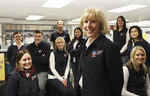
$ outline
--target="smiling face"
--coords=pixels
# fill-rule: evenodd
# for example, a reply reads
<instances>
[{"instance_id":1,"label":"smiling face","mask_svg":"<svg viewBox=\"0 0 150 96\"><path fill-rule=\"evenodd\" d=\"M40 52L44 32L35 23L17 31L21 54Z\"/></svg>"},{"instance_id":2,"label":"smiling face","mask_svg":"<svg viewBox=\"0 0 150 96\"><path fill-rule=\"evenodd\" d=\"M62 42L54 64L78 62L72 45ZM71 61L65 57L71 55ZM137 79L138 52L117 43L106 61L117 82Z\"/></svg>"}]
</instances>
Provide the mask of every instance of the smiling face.
<instances>
[{"instance_id":1,"label":"smiling face","mask_svg":"<svg viewBox=\"0 0 150 96\"><path fill-rule=\"evenodd\" d=\"M146 57L143 51L141 50L137 50L134 55L134 60L135 64L140 65L144 63Z\"/></svg>"},{"instance_id":2,"label":"smiling face","mask_svg":"<svg viewBox=\"0 0 150 96\"><path fill-rule=\"evenodd\" d=\"M27 70L30 68L31 68L32 64L32 60L30 54L29 53L25 53L20 60L19 63L21 67Z\"/></svg>"},{"instance_id":3,"label":"smiling face","mask_svg":"<svg viewBox=\"0 0 150 96\"><path fill-rule=\"evenodd\" d=\"M75 37L78 38L80 37L82 33L81 32L80 30L76 29L74 33Z\"/></svg>"},{"instance_id":4,"label":"smiling face","mask_svg":"<svg viewBox=\"0 0 150 96\"><path fill-rule=\"evenodd\" d=\"M137 29L136 28L132 28L130 34L131 38L136 39L138 39L139 33Z\"/></svg>"},{"instance_id":5,"label":"smiling face","mask_svg":"<svg viewBox=\"0 0 150 96\"><path fill-rule=\"evenodd\" d=\"M42 33L34 33L34 40L36 45L37 45L42 42L43 37Z\"/></svg>"},{"instance_id":6,"label":"smiling face","mask_svg":"<svg viewBox=\"0 0 150 96\"><path fill-rule=\"evenodd\" d=\"M56 46L58 49L58 50L62 50L60 51L64 50L65 44L65 42L61 39L59 39L58 41L57 39Z\"/></svg>"},{"instance_id":7,"label":"smiling face","mask_svg":"<svg viewBox=\"0 0 150 96\"><path fill-rule=\"evenodd\" d=\"M22 35L18 33L19 34L15 34L13 38L13 39L16 43L20 43L22 40Z\"/></svg>"},{"instance_id":8,"label":"smiling face","mask_svg":"<svg viewBox=\"0 0 150 96\"><path fill-rule=\"evenodd\" d=\"M90 16L84 20L83 23L83 27L84 33L85 31L91 41L95 39L100 33L99 31L100 27L100 23L98 21L95 16Z\"/></svg>"},{"instance_id":9,"label":"smiling face","mask_svg":"<svg viewBox=\"0 0 150 96\"><path fill-rule=\"evenodd\" d=\"M119 27L123 27L124 23L125 22L121 19L123 18L118 18L117 22Z\"/></svg>"}]
</instances>

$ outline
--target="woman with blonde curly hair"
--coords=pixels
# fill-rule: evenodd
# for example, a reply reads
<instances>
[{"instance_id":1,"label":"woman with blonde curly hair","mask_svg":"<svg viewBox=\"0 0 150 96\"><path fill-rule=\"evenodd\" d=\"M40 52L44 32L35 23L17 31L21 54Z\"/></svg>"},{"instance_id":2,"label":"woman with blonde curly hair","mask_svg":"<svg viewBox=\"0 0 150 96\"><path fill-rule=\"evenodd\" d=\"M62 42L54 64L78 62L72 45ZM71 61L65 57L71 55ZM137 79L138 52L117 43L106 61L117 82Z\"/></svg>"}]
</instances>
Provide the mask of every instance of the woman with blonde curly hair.
<instances>
[{"instance_id":1,"label":"woman with blonde curly hair","mask_svg":"<svg viewBox=\"0 0 150 96\"><path fill-rule=\"evenodd\" d=\"M78 84L76 84L76 96L80 96L82 93L82 96L121 96L121 91L123 83L123 78L122 65L120 56L119 47L106 38L105 35L108 31L107 21L103 12L98 9L94 8L90 8L86 10L85 11L81 18L80 25L84 33L85 32L86 33L88 37L85 43L81 52L81 56L79 66L79 73Z\"/></svg>"}]
</instances>

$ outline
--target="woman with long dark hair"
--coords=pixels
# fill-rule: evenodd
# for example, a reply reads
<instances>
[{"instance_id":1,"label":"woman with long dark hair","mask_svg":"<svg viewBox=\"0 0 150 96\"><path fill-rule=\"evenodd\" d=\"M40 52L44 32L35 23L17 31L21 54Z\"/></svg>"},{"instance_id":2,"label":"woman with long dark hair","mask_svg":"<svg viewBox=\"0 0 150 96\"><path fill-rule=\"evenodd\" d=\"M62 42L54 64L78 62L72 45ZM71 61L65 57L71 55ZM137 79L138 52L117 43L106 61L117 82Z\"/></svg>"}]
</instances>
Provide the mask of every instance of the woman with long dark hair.
<instances>
[{"instance_id":1,"label":"woman with long dark hair","mask_svg":"<svg viewBox=\"0 0 150 96\"><path fill-rule=\"evenodd\" d=\"M142 35L142 31L140 27L138 26L131 26L129 30L130 39L128 43L127 48L128 57L130 60L130 53L133 47L137 46L141 46L145 49L146 53L146 62L145 63L148 68L150 65L150 44L145 40L144 39Z\"/></svg>"},{"instance_id":2,"label":"woman with long dark hair","mask_svg":"<svg viewBox=\"0 0 150 96\"><path fill-rule=\"evenodd\" d=\"M73 71L74 79L74 83L78 82L77 81L78 68L79 64L79 59L81 51L82 48L85 41L85 39L83 39L83 33L81 28L80 27L76 27L74 30L74 37L70 43L67 50L68 50L71 56L71 61L70 59L71 63L71 67Z\"/></svg>"},{"instance_id":3,"label":"woman with long dark hair","mask_svg":"<svg viewBox=\"0 0 150 96\"><path fill-rule=\"evenodd\" d=\"M125 50L122 49L127 48L127 44L125 43L127 43L129 39L129 35L128 30L126 26L126 21L124 17L123 16L119 16L117 19L116 26L117 24L117 29L115 30L114 31L112 35L112 39L113 37L112 41L118 45L120 49L120 51L122 58L123 63L124 63L128 60L125 59L127 59Z\"/></svg>"}]
</instances>

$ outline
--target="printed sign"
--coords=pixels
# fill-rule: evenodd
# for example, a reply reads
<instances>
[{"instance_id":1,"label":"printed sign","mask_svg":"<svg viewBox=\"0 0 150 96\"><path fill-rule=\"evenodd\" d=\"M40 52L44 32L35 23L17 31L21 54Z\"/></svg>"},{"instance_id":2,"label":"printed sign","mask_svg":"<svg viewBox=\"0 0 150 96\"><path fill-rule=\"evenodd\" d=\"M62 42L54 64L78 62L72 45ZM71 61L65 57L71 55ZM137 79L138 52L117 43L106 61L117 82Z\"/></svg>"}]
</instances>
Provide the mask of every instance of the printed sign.
<instances>
[{"instance_id":1,"label":"printed sign","mask_svg":"<svg viewBox=\"0 0 150 96\"><path fill-rule=\"evenodd\" d=\"M5 79L5 64L4 57L4 53L0 53L0 81L4 81Z\"/></svg>"}]
</instances>

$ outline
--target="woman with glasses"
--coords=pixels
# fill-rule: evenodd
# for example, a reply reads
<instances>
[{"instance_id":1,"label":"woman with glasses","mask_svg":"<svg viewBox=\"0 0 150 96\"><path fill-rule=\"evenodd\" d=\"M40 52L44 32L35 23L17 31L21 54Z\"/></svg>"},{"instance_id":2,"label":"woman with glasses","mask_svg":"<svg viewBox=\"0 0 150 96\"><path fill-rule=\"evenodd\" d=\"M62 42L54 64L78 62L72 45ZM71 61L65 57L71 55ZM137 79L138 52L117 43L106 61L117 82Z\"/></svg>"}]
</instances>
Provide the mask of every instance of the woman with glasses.
<instances>
[{"instance_id":1,"label":"woman with glasses","mask_svg":"<svg viewBox=\"0 0 150 96\"><path fill-rule=\"evenodd\" d=\"M7 58L10 64L10 67L11 71L15 68L16 58L18 51L22 49L25 49L27 47L23 44L22 40L23 38L21 33L19 32L14 32L13 35L13 39L14 43L8 47L7 54Z\"/></svg>"}]
</instances>

